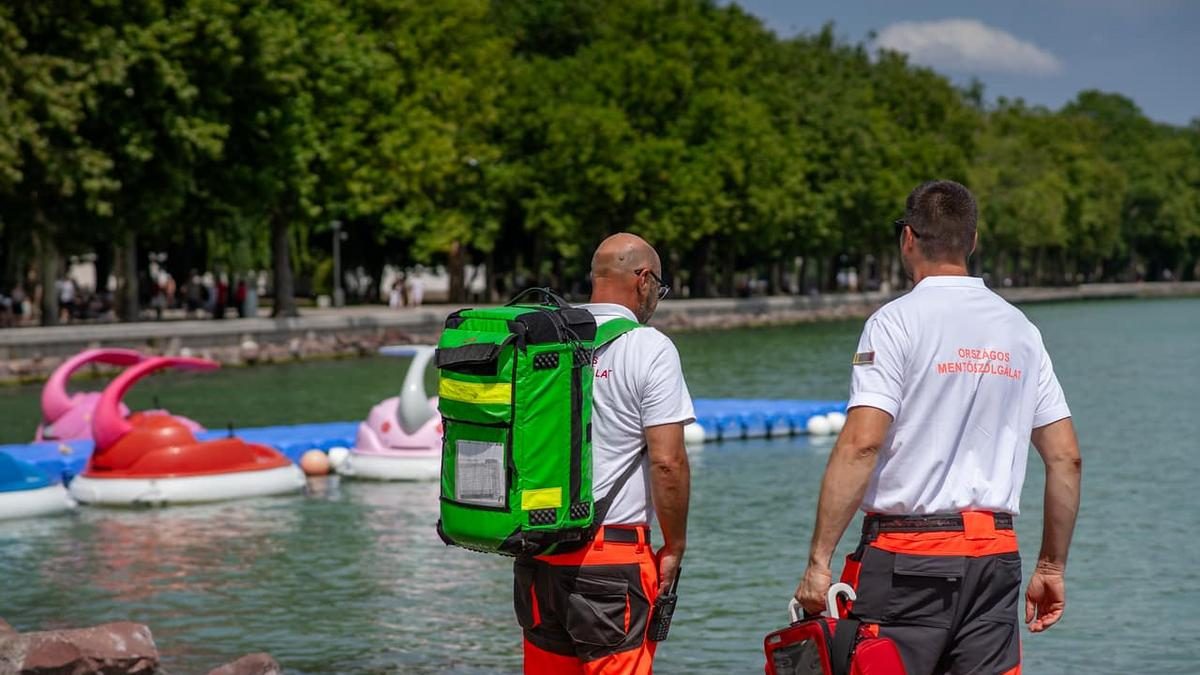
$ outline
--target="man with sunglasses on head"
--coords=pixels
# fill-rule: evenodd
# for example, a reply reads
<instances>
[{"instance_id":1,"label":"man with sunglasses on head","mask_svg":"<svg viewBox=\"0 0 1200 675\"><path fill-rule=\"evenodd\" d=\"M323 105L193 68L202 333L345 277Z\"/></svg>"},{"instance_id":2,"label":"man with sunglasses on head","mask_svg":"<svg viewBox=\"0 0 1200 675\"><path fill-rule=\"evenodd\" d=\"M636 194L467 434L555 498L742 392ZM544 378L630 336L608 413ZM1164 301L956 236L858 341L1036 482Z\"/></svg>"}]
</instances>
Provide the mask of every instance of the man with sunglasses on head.
<instances>
[{"instance_id":1,"label":"man with sunglasses on head","mask_svg":"<svg viewBox=\"0 0 1200 675\"><path fill-rule=\"evenodd\" d=\"M694 421L694 412L675 345L661 332L643 325L602 346L594 355L592 428L593 484L598 504L610 499L593 540L579 550L518 561L515 590L518 619L524 629L524 673L641 675L651 673L656 643L650 639L652 610L659 596L672 588L686 545L686 527L691 475L684 443L684 426ZM670 287L663 281L660 257L648 243L636 235L620 233L603 240L592 259L592 303L584 305L600 325L619 317L645 325ZM649 524L656 515L664 544L656 551L652 546Z\"/></svg>"},{"instance_id":2,"label":"man with sunglasses on head","mask_svg":"<svg viewBox=\"0 0 1200 675\"><path fill-rule=\"evenodd\" d=\"M848 558L841 578L857 590L851 614L897 643L909 675L984 673L1009 675L1020 672L1019 610L1021 565L1013 523L1018 513L1030 439L1045 463L1046 481L1041 549L1025 598L1024 620L1036 634L1058 622L1065 606L1064 570L1079 503L1081 462L1070 412L1037 328L1020 312L968 274L967 260L977 244L975 200L966 187L951 181L933 181L915 188L906 201L905 217L894 224L904 268L915 284L911 292L881 308L867 322L851 365L852 381L847 421L830 457L821 488L808 565L795 596L812 613L824 607L834 549L857 509L865 511L861 544Z\"/></svg>"}]
</instances>

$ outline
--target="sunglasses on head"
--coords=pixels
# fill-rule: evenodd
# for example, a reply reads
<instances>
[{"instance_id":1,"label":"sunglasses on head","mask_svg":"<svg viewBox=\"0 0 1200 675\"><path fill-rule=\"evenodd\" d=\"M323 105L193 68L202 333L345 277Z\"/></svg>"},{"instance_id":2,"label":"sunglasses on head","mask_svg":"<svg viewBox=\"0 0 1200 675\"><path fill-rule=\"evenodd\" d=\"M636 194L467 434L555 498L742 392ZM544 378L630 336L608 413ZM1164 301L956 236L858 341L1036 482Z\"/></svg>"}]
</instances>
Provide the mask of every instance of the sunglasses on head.
<instances>
[{"instance_id":1,"label":"sunglasses on head","mask_svg":"<svg viewBox=\"0 0 1200 675\"><path fill-rule=\"evenodd\" d=\"M914 237L920 239L922 235L903 218L894 221L893 223L895 234L895 238L898 239L902 236L903 232L906 227L912 231Z\"/></svg>"}]
</instances>

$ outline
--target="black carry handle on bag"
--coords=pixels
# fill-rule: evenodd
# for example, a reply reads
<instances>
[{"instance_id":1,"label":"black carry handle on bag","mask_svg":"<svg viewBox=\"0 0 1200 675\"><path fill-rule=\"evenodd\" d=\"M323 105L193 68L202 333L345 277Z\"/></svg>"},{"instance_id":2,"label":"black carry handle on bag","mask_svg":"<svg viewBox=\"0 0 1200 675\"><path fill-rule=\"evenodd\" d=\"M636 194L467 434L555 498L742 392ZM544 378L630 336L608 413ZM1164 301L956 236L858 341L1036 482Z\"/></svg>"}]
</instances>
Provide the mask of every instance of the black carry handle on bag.
<instances>
[{"instance_id":1,"label":"black carry handle on bag","mask_svg":"<svg viewBox=\"0 0 1200 675\"><path fill-rule=\"evenodd\" d=\"M522 298L531 295L540 294L544 304L556 306L561 308L570 307L570 304L561 296L548 287L531 287L522 291L512 298L505 306L511 306L519 304Z\"/></svg>"},{"instance_id":2,"label":"black carry handle on bag","mask_svg":"<svg viewBox=\"0 0 1200 675\"><path fill-rule=\"evenodd\" d=\"M653 606L647 632L647 639L656 642L660 642L667 639L673 614L677 603L677 588L682 569L679 567L668 591L659 595Z\"/></svg>"}]
</instances>

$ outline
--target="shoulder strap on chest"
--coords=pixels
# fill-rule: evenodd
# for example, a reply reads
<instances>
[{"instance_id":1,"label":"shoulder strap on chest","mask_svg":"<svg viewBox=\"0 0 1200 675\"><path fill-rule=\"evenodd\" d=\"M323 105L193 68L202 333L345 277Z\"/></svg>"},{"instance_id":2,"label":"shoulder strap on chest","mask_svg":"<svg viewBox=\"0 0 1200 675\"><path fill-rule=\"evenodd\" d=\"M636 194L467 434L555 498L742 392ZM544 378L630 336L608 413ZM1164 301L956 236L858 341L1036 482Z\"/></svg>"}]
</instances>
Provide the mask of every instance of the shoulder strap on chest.
<instances>
[{"instance_id":1,"label":"shoulder strap on chest","mask_svg":"<svg viewBox=\"0 0 1200 675\"><path fill-rule=\"evenodd\" d=\"M648 447L644 447L638 453L636 458L614 482L605 496L594 502L593 532L603 525L604 520L612 506L617 496L629 481L637 470L641 466L648 451Z\"/></svg>"},{"instance_id":2,"label":"shoulder strap on chest","mask_svg":"<svg viewBox=\"0 0 1200 675\"><path fill-rule=\"evenodd\" d=\"M622 317L618 317L609 320L597 327L596 335L593 344L593 349L597 349L613 341L622 335L638 328L642 327L640 323Z\"/></svg>"},{"instance_id":3,"label":"shoulder strap on chest","mask_svg":"<svg viewBox=\"0 0 1200 675\"><path fill-rule=\"evenodd\" d=\"M638 454L638 456L614 482L605 497L596 500L594 507L593 532L601 526L616 497L640 466L646 453L645 447ZM598 326L592 349L596 350L625 334L643 326L639 323L622 317L617 317L609 320Z\"/></svg>"}]
</instances>

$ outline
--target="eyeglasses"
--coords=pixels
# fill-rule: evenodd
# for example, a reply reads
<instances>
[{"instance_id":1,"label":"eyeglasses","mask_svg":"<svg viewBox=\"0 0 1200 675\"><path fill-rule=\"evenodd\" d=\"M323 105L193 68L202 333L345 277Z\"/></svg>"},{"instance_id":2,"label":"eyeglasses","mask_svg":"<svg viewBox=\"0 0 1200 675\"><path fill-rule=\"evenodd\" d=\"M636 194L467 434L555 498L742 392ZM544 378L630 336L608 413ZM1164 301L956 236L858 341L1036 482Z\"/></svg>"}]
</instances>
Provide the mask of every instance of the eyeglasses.
<instances>
[{"instance_id":1,"label":"eyeglasses","mask_svg":"<svg viewBox=\"0 0 1200 675\"><path fill-rule=\"evenodd\" d=\"M670 286L661 278L648 268L643 268L634 271L634 275L640 275L644 272L649 274L655 281L658 285L657 295L659 300L665 299L668 295L670 291Z\"/></svg>"},{"instance_id":2,"label":"eyeglasses","mask_svg":"<svg viewBox=\"0 0 1200 675\"><path fill-rule=\"evenodd\" d=\"M921 238L922 235L903 218L894 221L893 223L895 234L895 238L898 239L902 236L905 227L908 227L912 232L915 238Z\"/></svg>"}]
</instances>

